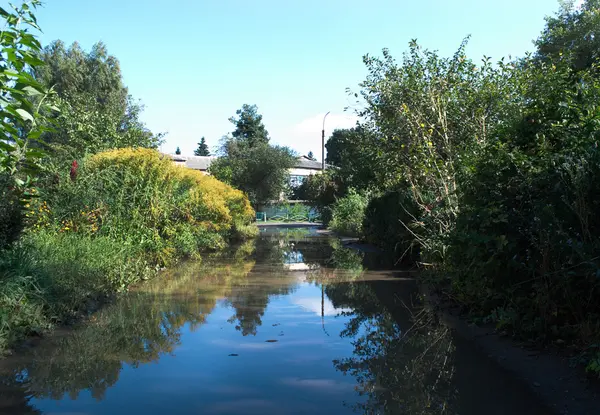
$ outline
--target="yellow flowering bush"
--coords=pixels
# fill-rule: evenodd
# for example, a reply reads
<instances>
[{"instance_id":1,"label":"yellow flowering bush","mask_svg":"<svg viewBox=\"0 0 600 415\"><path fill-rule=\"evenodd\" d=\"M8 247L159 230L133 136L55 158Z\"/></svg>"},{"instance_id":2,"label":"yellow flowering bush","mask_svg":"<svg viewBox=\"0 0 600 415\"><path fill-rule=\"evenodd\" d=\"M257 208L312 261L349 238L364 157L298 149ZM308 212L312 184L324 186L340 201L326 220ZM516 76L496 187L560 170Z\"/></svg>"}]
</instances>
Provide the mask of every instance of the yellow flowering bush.
<instances>
[{"instance_id":1,"label":"yellow flowering bush","mask_svg":"<svg viewBox=\"0 0 600 415\"><path fill-rule=\"evenodd\" d=\"M179 256L197 256L198 251L223 247L228 239L255 234L252 222L255 214L245 194L218 180L201 172L176 166L171 159L152 149L123 148L98 153L82 161L75 180L66 178L61 183L60 189L51 204L59 231L108 236L141 246L159 265L167 265Z\"/></svg>"}]
</instances>

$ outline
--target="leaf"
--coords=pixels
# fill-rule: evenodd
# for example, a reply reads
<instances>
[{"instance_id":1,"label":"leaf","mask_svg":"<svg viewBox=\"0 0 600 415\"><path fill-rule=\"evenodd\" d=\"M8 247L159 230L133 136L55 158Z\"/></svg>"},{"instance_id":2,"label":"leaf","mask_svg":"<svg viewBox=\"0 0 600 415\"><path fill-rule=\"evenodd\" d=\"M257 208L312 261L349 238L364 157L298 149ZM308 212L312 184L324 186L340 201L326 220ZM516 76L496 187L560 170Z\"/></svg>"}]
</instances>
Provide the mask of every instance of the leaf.
<instances>
[{"instance_id":1,"label":"leaf","mask_svg":"<svg viewBox=\"0 0 600 415\"><path fill-rule=\"evenodd\" d=\"M16 111L23 119L31 121L33 124L34 120L33 115L21 108L17 109L16 110Z\"/></svg>"},{"instance_id":2,"label":"leaf","mask_svg":"<svg viewBox=\"0 0 600 415\"><path fill-rule=\"evenodd\" d=\"M11 152L16 150L16 147L13 146L3 141L0 141L0 149L1 149L7 152Z\"/></svg>"}]
</instances>

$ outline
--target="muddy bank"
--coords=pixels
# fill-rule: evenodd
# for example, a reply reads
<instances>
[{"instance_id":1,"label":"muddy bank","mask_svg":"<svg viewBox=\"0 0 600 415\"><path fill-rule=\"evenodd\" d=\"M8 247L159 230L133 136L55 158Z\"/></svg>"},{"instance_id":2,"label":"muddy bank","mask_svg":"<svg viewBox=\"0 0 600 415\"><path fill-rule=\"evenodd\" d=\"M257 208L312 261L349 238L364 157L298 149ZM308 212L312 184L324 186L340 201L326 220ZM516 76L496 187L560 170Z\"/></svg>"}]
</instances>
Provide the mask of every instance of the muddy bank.
<instances>
[{"instance_id":1,"label":"muddy bank","mask_svg":"<svg viewBox=\"0 0 600 415\"><path fill-rule=\"evenodd\" d=\"M495 388L506 389L509 384L513 392L522 395L522 403L526 406L533 396L544 404L548 409L548 413L564 415L584 415L600 413L600 384L587 378L581 368L573 365L570 358L547 350L530 349L512 339L497 333L494 327L483 327L472 324L463 316L449 306L443 304L439 297L435 295L429 287L421 283L414 282L419 285L419 290L426 305L434 311L441 321L453 331L455 340L462 350L477 354L479 363L471 366L471 370L461 380L461 373L457 373L457 384L471 384L463 389L475 398L477 396L486 396ZM404 303L412 300L398 297L397 286L391 286L386 289L378 289L377 294L396 317L403 315L399 308L405 307ZM479 385L473 382L468 378L482 376L482 371L500 367L506 375L494 380L494 384ZM362 243L356 238L339 237L345 247L368 253L382 252L378 247ZM416 276L415 270L401 274Z\"/></svg>"}]
</instances>

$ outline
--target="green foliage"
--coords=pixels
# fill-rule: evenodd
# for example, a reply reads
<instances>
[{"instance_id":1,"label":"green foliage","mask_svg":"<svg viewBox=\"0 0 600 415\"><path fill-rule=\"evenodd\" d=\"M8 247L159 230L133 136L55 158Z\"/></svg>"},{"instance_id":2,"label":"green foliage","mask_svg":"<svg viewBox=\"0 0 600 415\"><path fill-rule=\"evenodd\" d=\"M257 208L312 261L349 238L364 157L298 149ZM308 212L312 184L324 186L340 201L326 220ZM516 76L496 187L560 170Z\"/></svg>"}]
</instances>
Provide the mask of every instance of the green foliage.
<instances>
[{"instance_id":1,"label":"green foliage","mask_svg":"<svg viewBox=\"0 0 600 415\"><path fill-rule=\"evenodd\" d=\"M600 90L598 51L599 1L587 0L579 10L565 5L555 17L550 18L533 55L511 62L500 61L495 64L487 57L479 65L466 58L464 42L455 55L447 59L412 42L400 64L385 49L382 58L364 56L369 75L361 85L364 105L360 127L369 134L348 130L331 141L329 162L340 167L318 183L306 184L325 207L359 177L367 177L364 187L383 195L374 199L367 210L363 228L367 239L401 255L418 243L419 263L433 270L445 292L471 312L483 316L505 330L540 341L567 340L580 350L599 342L600 309L596 300L600 292L599 234L600 154L597 150ZM374 176L365 176L352 166L356 150L370 151L362 163L367 164ZM594 371L597 366L593 362L587 367Z\"/></svg>"},{"instance_id":2,"label":"green foliage","mask_svg":"<svg viewBox=\"0 0 600 415\"><path fill-rule=\"evenodd\" d=\"M357 193L354 189L350 189L347 195L341 198L334 203L332 209L332 218L329 224L330 228L343 235L352 236L362 236L362 226L365 212L368 202L368 198L364 195Z\"/></svg>"},{"instance_id":3,"label":"green foliage","mask_svg":"<svg viewBox=\"0 0 600 415\"><path fill-rule=\"evenodd\" d=\"M259 233L253 223L254 213L245 194L200 172L175 166L170 159L151 149L119 149L96 154L83 160L75 180L65 174L59 178L58 184L39 199L31 201L26 216L30 231L10 250L3 252L0 265L0 349L26 334L43 330L55 323L62 322L87 307L87 303L101 296L125 290L130 285L155 273L158 268L172 264L182 257L199 258L199 252L224 247L227 241L255 236Z\"/></svg>"},{"instance_id":4,"label":"green foliage","mask_svg":"<svg viewBox=\"0 0 600 415\"><path fill-rule=\"evenodd\" d=\"M307 153L307 158L312 161L316 161L316 157L315 159L314 155L312 151L309 151L308 155Z\"/></svg>"},{"instance_id":5,"label":"green foliage","mask_svg":"<svg viewBox=\"0 0 600 415\"><path fill-rule=\"evenodd\" d=\"M268 144L269 140L269 135L262 121L262 115L258 114L258 109L256 105L252 105L244 104L240 110L239 108L236 112L237 117L232 117L228 120L236 127L232 134L233 138L238 142L249 147L253 147L263 144Z\"/></svg>"},{"instance_id":6,"label":"green foliage","mask_svg":"<svg viewBox=\"0 0 600 415\"><path fill-rule=\"evenodd\" d=\"M233 117L229 119L236 127L231 137L225 136L222 142L221 157L212 162L209 169L210 173L219 179L245 192L248 196L253 206L259 206L280 198L288 189L288 170L294 166L296 160L294 152L286 147L268 145L269 139L268 134L262 122L262 115L258 114L256 106L244 104L242 108L236 112L237 118Z\"/></svg>"},{"instance_id":7,"label":"green foliage","mask_svg":"<svg viewBox=\"0 0 600 415\"><path fill-rule=\"evenodd\" d=\"M248 147L233 140L228 140L224 146L224 155L211 163L209 170L215 177L245 192L248 196L253 206L260 206L274 200L278 200L283 193L287 191L288 185L289 169L294 166L296 159L294 153L286 147L272 146L265 144Z\"/></svg>"},{"instance_id":8,"label":"green foliage","mask_svg":"<svg viewBox=\"0 0 600 415\"><path fill-rule=\"evenodd\" d=\"M205 140L205 136L204 138L203 136L198 144L198 148L194 151L194 155L197 156L209 156L211 155Z\"/></svg>"},{"instance_id":9,"label":"green foliage","mask_svg":"<svg viewBox=\"0 0 600 415\"><path fill-rule=\"evenodd\" d=\"M14 248L0 255L0 351L21 337L34 333L41 333L53 325L65 321L89 307L90 302L110 293L122 290L133 282L151 276L154 271L145 260L142 252L131 246L107 237L93 237L75 234L42 231L34 234L26 235Z\"/></svg>"},{"instance_id":10,"label":"green foliage","mask_svg":"<svg viewBox=\"0 0 600 415\"><path fill-rule=\"evenodd\" d=\"M405 188L403 190L393 191L371 198L365 210L363 226L363 234L366 241L382 248L387 252L393 255L395 260L413 261L418 259L420 246L418 234L419 230L414 221L421 216L417 206L409 190Z\"/></svg>"},{"instance_id":11,"label":"green foliage","mask_svg":"<svg viewBox=\"0 0 600 415\"><path fill-rule=\"evenodd\" d=\"M94 45L89 52L85 52L76 42L68 48L60 41L55 41L45 48L41 56L46 65L36 68L33 73L36 80L47 87L53 87L57 92L58 97L53 100L60 113L48 112L53 120L54 130L43 135L44 142L51 146L53 159L47 163L57 171L61 163L82 157L86 154L113 148L136 147L145 147L156 148L160 142L162 135L154 136L139 119L143 107L130 96L123 82L118 60L108 53L106 46L101 42Z\"/></svg>"},{"instance_id":12,"label":"green foliage","mask_svg":"<svg viewBox=\"0 0 600 415\"><path fill-rule=\"evenodd\" d=\"M21 231L22 225L22 207L32 195L31 191L40 171L40 159L46 154L36 147L40 136L47 130L43 114L48 108L47 100L51 92L32 77L29 72L43 66L39 56L41 45L33 34L29 33L29 29L39 30L33 10L40 5L40 1L33 0L22 3L20 7L14 7L11 12L0 8L0 13L2 28L0 32L0 193L0 250L14 241Z\"/></svg>"},{"instance_id":13,"label":"green foliage","mask_svg":"<svg viewBox=\"0 0 600 415\"><path fill-rule=\"evenodd\" d=\"M13 191L11 188L13 184L11 176L5 173L0 173L0 251L8 246L18 238L24 226L24 219L23 206L18 196L18 192Z\"/></svg>"},{"instance_id":14,"label":"green foliage","mask_svg":"<svg viewBox=\"0 0 600 415\"><path fill-rule=\"evenodd\" d=\"M153 257L151 262L166 266L181 256L197 256L199 250L221 248L230 237L238 236L238 227L244 227L250 224L255 215L244 195L212 177L197 171L176 167L169 158L163 157L157 151L148 149L120 149L97 154L85 160L75 181L63 177L56 191L50 195L49 204L53 214L54 226L64 231L108 236L140 248Z\"/></svg>"},{"instance_id":15,"label":"green foliage","mask_svg":"<svg viewBox=\"0 0 600 415\"><path fill-rule=\"evenodd\" d=\"M545 29L535 43L537 48L535 58L544 62L555 61L563 58L570 58L572 69L577 72L581 70L588 69L595 65L600 57L600 14L598 10L600 6L600 0L585 0L577 10L573 2L565 2L556 16L548 17Z\"/></svg>"},{"instance_id":16,"label":"green foliage","mask_svg":"<svg viewBox=\"0 0 600 415\"><path fill-rule=\"evenodd\" d=\"M181 151L179 147L177 147L175 153L177 155L181 155Z\"/></svg>"},{"instance_id":17,"label":"green foliage","mask_svg":"<svg viewBox=\"0 0 600 415\"><path fill-rule=\"evenodd\" d=\"M310 175L294 192L294 197L298 200L307 200L318 211L322 221L326 225L330 223L332 213L331 209L336 200L346 194L347 189L340 181L339 176L335 170L329 169L321 174Z\"/></svg>"},{"instance_id":18,"label":"green foliage","mask_svg":"<svg viewBox=\"0 0 600 415\"><path fill-rule=\"evenodd\" d=\"M351 129L335 129L325 146L327 150L327 164L337 167L337 177L344 181L345 185L360 190L365 190L377 183L377 177L381 175L378 171L380 167L375 163L365 163L365 159L374 159L376 156L373 150L377 148L373 145L376 135L372 133L366 128L361 126Z\"/></svg>"}]
</instances>

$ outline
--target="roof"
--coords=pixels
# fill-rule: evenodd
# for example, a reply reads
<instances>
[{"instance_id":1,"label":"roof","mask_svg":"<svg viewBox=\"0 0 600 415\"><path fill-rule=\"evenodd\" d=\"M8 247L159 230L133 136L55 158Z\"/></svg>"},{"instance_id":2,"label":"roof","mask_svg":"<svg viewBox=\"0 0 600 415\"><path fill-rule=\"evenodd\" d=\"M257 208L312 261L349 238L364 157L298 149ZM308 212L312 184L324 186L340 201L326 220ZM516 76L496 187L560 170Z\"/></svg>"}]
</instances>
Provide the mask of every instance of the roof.
<instances>
[{"instance_id":1,"label":"roof","mask_svg":"<svg viewBox=\"0 0 600 415\"><path fill-rule=\"evenodd\" d=\"M213 156L191 156L187 158L186 163L186 167L193 169L199 170L206 171L212 162L217 157Z\"/></svg>"},{"instance_id":2,"label":"roof","mask_svg":"<svg viewBox=\"0 0 600 415\"><path fill-rule=\"evenodd\" d=\"M297 164L293 167L302 169L321 170L322 168L322 163L318 161L308 159L306 156L302 156L297 159Z\"/></svg>"},{"instance_id":3,"label":"roof","mask_svg":"<svg viewBox=\"0 0 600 415\"><path fill-rule=\"evenodd\" d=\"M187 156L168 154L174 162L185 164L186 167L197 170L206 171L209 167L213 160L217 158L216 156ZM308 159L305 155L298 158L294 167L300 169L317 170L321 170L322 166L321 162Z\"/></svg>"}]
</instances>

